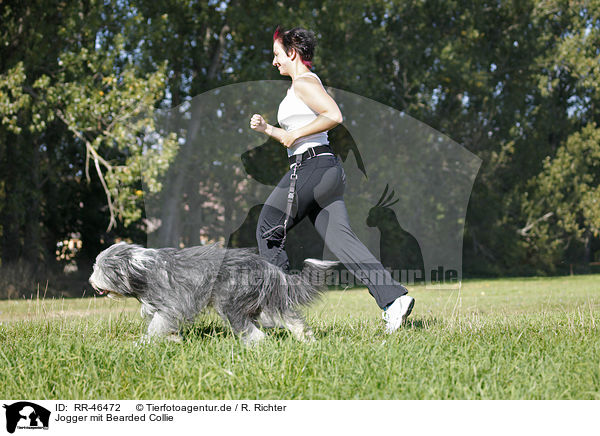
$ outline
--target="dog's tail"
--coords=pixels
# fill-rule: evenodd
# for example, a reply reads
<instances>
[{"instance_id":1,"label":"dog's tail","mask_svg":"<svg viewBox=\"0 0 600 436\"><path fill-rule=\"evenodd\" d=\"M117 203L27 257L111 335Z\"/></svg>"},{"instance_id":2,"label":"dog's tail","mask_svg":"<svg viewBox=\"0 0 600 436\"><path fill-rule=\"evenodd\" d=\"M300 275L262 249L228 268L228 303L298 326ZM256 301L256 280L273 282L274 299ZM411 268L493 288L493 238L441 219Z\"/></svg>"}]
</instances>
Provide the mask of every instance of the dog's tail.
<instances>
[{"instance_id":1,"label":"dog's tail","mask_svg":"<svg viewBox=\"0 0 600 436\"><path fill-rule=\"evenodd\" d=\"M270 267L270 279L265 280L263 291L264 298L263 303L264 307L269 309L273 312L279 312L299 306L307 306L320 296L325 289L327 271L339 264L337 261L325 261L314 259L305 259L302 272L298 274L287 274L281 269L274 266Z\"/></svg>"},{"instance_id":2,"label":"dog's tail","mask_svg":"<svg viewBox=\"0 0 600 436\"><path fill-rule=\"evenodd\" d=\"M245 316L252 315L262 310L266 310L272 313L282 313L300 306L306 306L313 302L323 292L326 282L326 272L340 263L333 261L325 261L314 259L305 259L303 270L299 273L290 274L269 262L264 258L255 253L255 250L246 248L228 249L223 257L222 266L219 273L222 281L231 283L238 287L233 300L230 304L235 307ZM234 270L235 277L230 276Z\"/></svg>"}]
</instances>

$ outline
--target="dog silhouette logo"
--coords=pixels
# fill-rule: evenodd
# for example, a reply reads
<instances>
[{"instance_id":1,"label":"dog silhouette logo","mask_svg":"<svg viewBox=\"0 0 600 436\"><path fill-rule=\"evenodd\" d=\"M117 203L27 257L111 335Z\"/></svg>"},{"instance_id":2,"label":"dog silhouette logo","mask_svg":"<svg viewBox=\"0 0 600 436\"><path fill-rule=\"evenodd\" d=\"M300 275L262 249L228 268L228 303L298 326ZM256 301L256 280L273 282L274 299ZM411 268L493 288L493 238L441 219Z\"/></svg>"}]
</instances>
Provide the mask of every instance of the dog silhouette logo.
<instances>
[{"instance_id":1,"label":"dog silhouette logo","mask_svg":"<svg viewBox=\"0 0 600 436\"><path fill-rule=\"evenodd\" d=\"M6 410L6 426L8 433L14 433L17 428L22 429L48 429L50 416L50 411L34 403L28 402L18 402L11 405L2 405Z\"/></svg>"}]
</instances>

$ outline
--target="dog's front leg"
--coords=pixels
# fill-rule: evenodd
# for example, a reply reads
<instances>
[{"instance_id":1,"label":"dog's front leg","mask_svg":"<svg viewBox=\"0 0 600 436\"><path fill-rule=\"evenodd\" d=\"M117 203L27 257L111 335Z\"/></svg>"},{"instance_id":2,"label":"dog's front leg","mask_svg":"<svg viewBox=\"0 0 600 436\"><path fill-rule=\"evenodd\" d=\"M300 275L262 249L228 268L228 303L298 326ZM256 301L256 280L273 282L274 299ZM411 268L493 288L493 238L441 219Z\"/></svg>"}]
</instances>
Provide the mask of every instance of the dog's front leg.
<instances>
[{"instance_id":1,"label":"dog's front leg","mask_svg":"<svg viewBox=\"0 0 600 436\"><path fill-rule=\"evenodd\" d=\"M280 314L267 312L263 310L259 315L257 319L258 322L262 327L267 328L280 327L285 328L286 326L282 320Z\"/></svg>"},{"instance_id":2,"label":"dog's front leg","mask_svg":"<svg viewBox=\"0 0 600 436\"><path fill-rule=\"evenodd\" d=\"M177 329L169 319L169 318L159 312L155 312L148 326L146 335L142 338L141 343L147 343L154 339L159 339L161 338L177 342L181 342L182 338Z\"/></svg>"}]
</instances>

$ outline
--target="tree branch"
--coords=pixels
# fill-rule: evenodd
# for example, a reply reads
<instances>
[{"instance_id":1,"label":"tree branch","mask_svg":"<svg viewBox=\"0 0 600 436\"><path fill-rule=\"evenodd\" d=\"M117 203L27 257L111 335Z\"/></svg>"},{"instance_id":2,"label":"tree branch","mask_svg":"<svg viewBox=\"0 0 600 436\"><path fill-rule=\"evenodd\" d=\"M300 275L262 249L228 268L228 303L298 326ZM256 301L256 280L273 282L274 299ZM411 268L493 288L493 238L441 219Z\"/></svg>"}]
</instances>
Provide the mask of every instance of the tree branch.
<instances>
[{"instance_id":1,"label":"tree branch","mask_svg":"<svg viewBox=\"0 0 600 436\"><path fill-rule=\"evenodd\" d=\"M522 228L517 230L518 234L525 237L528 236L528 233L533 227L536 224L540 221L547 221L550 217L554 215L554 213L553 212L549 212L532 222L527 224L526 226Z\"/></svg>"},{"instance_id":2,"label":"tree branch","mask_svg":"<svg viewBox=\"0 0 600 436\"><path fill-rule=\"evenodd\" d=\"M106 231L110 231L116 225L115 210L111 195L104 176L100 167L100 164L104 165L109 172L112 171L112 166L98 154L90 142L79 130L74 127L74 123L70 120L67 117L59 108L56 112L58 116L73 133L86 144L86 177L89 183L90 182L89 169L89 164L90 156L93 158L95 167L106 196L110 214L109 224Z\"/></svg>"},{"instance_id":3,"label":"tree branch","mask_svg":"<svg viewBox=\"0 0 600 436\"><path fill-rule=\"evenodd\" d=\"M221 59L221 55L225 42L225 34L231 30L228 24L224 24L220 32L219 36L219 40L215 49L209 69L207 75L207 79L212 80L215 76Z\"/></svg>"}]
</instances>

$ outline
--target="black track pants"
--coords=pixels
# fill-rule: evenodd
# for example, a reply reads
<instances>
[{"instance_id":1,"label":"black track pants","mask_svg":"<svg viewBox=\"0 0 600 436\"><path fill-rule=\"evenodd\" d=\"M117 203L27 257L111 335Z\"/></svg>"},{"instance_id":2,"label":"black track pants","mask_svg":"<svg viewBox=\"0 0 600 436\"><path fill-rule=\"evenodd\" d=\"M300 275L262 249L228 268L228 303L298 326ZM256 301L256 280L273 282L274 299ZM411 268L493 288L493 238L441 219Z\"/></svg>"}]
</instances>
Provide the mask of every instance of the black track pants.
<instances>
[{"instance_id":1,"label":"black track pants","mask_svg":"<svg viewBox=\"0 0 600 436\"><path fill-rule=\"evenodd\" d=\"M357 237L351 228L343 196L345 185L345 175L338 158L330 155L322 155L303 161L297 171L296 195L287 227L288 232L307 215L329 249L357 279L367 287L379 306L383 308L408 291L404 286L393 280L390 274ZM289 271L289 262L285 249L279 249L283 238L283 226L292 169L288 170L263 206L258 222L256 235L260 254L274 264ZM281 225L267 238L263 237L264 233Z\"/></svg>"}]
</instances>

